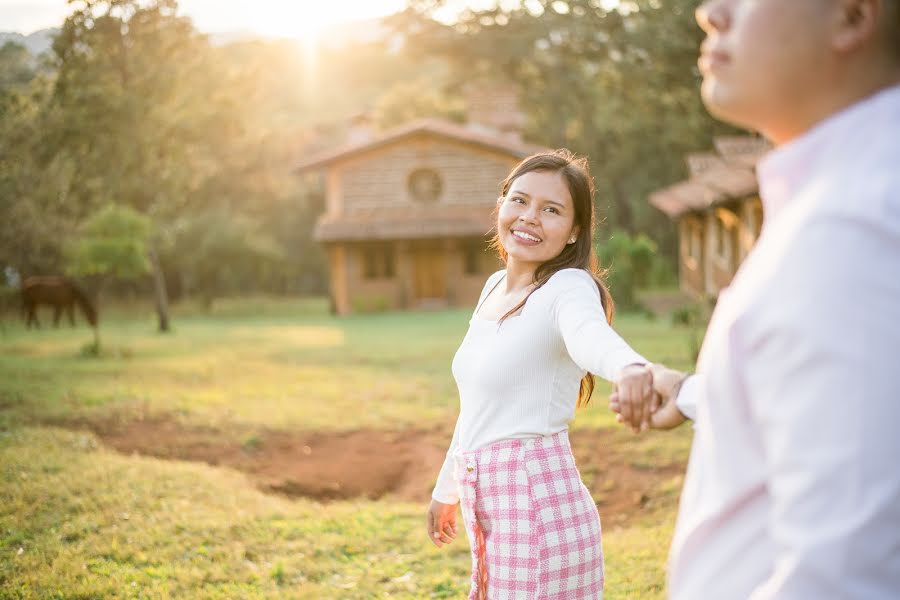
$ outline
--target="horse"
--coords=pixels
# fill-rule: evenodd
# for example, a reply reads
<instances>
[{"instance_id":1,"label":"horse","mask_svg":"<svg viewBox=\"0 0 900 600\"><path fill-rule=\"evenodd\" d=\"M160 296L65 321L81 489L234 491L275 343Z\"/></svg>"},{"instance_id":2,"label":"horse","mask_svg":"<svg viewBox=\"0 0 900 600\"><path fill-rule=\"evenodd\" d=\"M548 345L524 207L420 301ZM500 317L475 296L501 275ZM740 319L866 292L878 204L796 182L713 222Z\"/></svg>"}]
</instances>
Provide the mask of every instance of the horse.
<instances>
[{"instance_id":1,"label":"horse","mask_svg":"<svg viewBox=\"0 0 900 600\"><path fill-rule=\"evenodd\" d=\"M63 308L67 311L71 325L75 327L74 310L75 303L79 306L90 325L96 329L98 317L97 311L93 304L82 289L70 278L58 276L32 276L25 279L22 284L21 293L27 328L31 328L32 323L39 328L36 310L39 304L48 304L54 307L54 326L58 327Z\"/></svg>"}]
</instances>

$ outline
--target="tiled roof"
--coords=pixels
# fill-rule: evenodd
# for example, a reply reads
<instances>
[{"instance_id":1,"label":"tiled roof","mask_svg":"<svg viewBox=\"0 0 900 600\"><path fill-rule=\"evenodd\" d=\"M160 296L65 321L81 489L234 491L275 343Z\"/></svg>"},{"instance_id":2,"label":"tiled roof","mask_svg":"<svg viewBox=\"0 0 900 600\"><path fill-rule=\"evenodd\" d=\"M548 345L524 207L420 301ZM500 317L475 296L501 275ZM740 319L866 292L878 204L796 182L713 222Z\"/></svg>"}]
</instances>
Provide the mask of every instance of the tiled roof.
<instances>
[{"instance_id":1,"label":"tiled roof","mask_svg":"<svg viewBox=\"0 0 900 600\"><path fill-rule=\"evenodd\" d=\"M722 157L715 153L706 152L708 153L694 153L687 155L686 159L690 175L695 176L715 166L720 165L723 161Z\"/></svg>"},{"instance_id":2,"label":"tiled roof","mask_svg":"<svg viewBox=\"0 0 900 600\"><path fill-rule=\"evenodd\" d=\"M462 206L413 210L403 209L362 211L336 216L324 215L316 225L314 232L315 240L322 242L357 241L397 239L417 239L487 235L494 225L493 204L482 206Z\"/></svg>"},{"instance_id":3,"label":"tiled roof","mask_svg":"<svg viewBox=\"0 0 900 600\"><path fill-rule=\"evenodd\" d=\"M384 146L410 136L420 134L427 134L451 139L497 151L519 159L548 150L544 147L526 143L512 136L467 126L441 119L426 118L395 128L364 142L353 143L309 157L296 166L295 172L300 173L319 168L331 163Z\"/></svg>"},{"instance_id":4,"label":"tiled roof","mask_svg":"<svg viewBox=\"0 0 900 600\"><path fill-rule=\"evenodd\" d=\"M759 192L755 169L756 163L772 147L764 139L748 136L717 137L713 142L719 154L707 153L690 154L686 157L691 177L687 180L672 185L650 194L648 202L672 218L676 218L687 212L701 211L725 201L745 198Z\"/></svg>"},{"instance_id":5,"label":"tiled roof","mask_svg":"<svg viewBox=\"0 0 900 600\"><path fill-rule=\"evenodd\" d=\"M763 138L754 136L721 136L714 138L713 142L718 153L725 159L730 161L739 158L748 156L757 158L766 153L771 147L770 143Z\"/></svg>"}]
</instances>

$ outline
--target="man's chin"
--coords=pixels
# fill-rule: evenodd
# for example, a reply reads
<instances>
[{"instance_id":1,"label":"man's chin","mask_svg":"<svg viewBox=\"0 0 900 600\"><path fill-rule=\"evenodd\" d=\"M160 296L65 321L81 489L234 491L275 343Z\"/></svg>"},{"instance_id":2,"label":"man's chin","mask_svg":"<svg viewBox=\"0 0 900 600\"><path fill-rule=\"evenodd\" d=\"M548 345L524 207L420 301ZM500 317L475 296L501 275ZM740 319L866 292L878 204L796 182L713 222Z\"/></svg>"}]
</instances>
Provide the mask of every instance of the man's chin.
<instances>
[{"instance_id":1,"label":"man's chin","mask_svg":"<svg viewBox=\"0 0 900 600\"><path fill-rule=\"evenodd\" d=\"M742 110L743 104L735 90L716 79L707 76L703 82L701 89L701 97L704 104L710 114L717 119L744 128L752 128L751 117L746 110Z\"/></svg>"}]
</instances>

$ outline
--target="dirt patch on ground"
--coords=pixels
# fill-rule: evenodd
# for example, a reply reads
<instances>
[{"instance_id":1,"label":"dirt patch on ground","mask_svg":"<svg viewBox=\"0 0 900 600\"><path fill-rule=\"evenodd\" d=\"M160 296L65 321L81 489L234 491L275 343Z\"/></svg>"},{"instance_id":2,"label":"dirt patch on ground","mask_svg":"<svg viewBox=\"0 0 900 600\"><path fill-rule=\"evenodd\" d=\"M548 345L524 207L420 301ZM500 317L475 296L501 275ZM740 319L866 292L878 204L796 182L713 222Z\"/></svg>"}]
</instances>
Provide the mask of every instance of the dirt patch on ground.
<instances>
[{"instance_id":1,"label":"dirt patch on ground","mask_svg":"<svg viewBox=\"0 0 900 600\"><path fill-rule=\"evenodd\" d=\"M362 430L349 432L296 432L188 427L170 417L126 421L84 422L67 425L92 430L106 445L122 453L135 453L159 458L195 461L237 469L249 475L261 490L296 497L301 496L323 501L363 497L374 499L385 497L424 503L428 501L433 481L441 467L452 432L441 429L393 431ZM575 431L571 437L578 466L600 509L605 525L624 524L639 513L674 504L677 498L666 482L683 473L684 465L681 461L656 466L644 464L627 455L629 432L601 431Z\"/></svg>"}]
</instances>

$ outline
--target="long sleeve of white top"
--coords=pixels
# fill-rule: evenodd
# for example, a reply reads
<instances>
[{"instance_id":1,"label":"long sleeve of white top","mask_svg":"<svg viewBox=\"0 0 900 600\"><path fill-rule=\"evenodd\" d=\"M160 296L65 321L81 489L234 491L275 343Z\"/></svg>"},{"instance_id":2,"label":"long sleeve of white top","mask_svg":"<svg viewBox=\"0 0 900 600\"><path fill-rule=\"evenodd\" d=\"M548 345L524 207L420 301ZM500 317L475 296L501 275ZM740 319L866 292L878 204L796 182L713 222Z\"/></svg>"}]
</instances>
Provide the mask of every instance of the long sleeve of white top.
<instances>
[{"instance_id":1,"label":"long sleeve of white top","mask_svg":"<svg viewBox=\"0 0 900 600\"><path fill-rule=\"evenodd\" d=\"M608 325L596 283L585 270L565 269L554 274L543 287L533 292L521 314L502 326L474 315L469 332L454 360L456 367L454 372L460 392L461 409L452 440L432 494L433 499L450 504L458 502L458 491L453 476L453 455L459 450L472 450L494 441L551 434L565 429L574 416L580 380L586 371L611 381L617 380L623 367L635 363L647 363ZM488 279L482 298L499 282L504 273L500 272ZM484 368L484 358L478 354L488 348L494 358L493 368ZM523 340L532 341L531 347L523 347Z\"/></svg>"},{"instance_id":2,"label":"long sleeve of white top","mask_svg":"<svg viewBox=\"0 0 900 600\"><path fill-rule=\"evenodd\" d=\"M568 270L558 275L565 277L565 286L556 297L553 307L554 317L570 357L582 369L610 381L618 380L621 369L630 364L647 363L646 359L632 349L609 324L600 300L600 293L595 283L585 271Z\"/></svg>"},{"instance_id":3,"label":"long sleeve of white top","mask_svg":"<svg viewBox=\"0 0 900 600\"><path fill-rule=\"evenodd\" d=\"M459 443L459 436L460 420L458 417L454 430L450 445L438 476L437 482L432 494L432 498L444 504L456 504L459 500L459 494L457 484L454 477L453 470L453 455L457 450Z\"/></svg>"}]
</instances>

